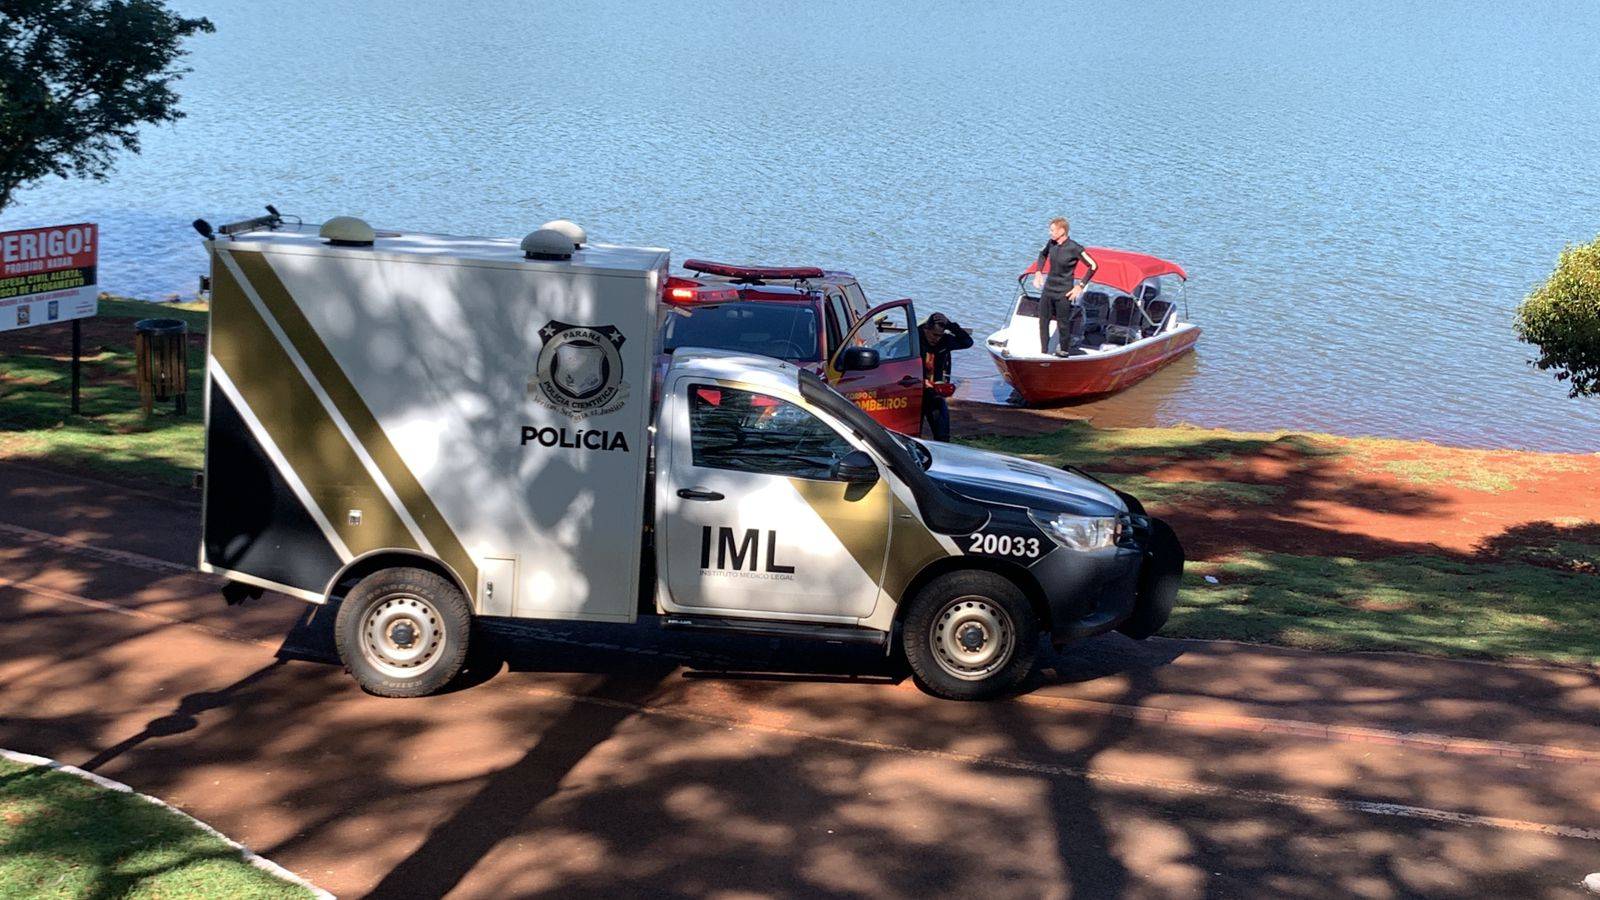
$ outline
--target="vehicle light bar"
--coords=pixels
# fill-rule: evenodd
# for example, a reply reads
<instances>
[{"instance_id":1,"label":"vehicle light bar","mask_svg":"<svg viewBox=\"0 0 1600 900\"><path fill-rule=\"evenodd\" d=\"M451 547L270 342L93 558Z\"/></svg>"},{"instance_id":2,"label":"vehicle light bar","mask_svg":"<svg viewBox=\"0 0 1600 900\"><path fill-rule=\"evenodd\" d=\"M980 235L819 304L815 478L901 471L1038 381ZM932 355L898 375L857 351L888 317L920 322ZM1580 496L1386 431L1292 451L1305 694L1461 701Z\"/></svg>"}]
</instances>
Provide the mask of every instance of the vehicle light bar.
<instances>
[{"instance_id":1,"label":"vehicle light bar","mask_svg":"<svg viewBox=\"0 0 1600 900\"><path fill-rule=\"evenodd\" d=\"M706 285L691 279L669 275L664 290L665 299L671 302L685 303L694 302L730 301L739 299L738 290L721 285Z\"/></svg>"},{"instance_id":2,"label":"vehicle light bar","mask_svg":"<svg viewBox=\"0 0 1600 900\"><path fill-rule=\"evenodd\" d=\"M682 264L684 269L711 275L733 278L745 281L759 281L767 279L800 279L821 278L826 274L822 269L815 267L774 267L742 266L717 262L691 259Z\"/></svg>"}]
</instances>

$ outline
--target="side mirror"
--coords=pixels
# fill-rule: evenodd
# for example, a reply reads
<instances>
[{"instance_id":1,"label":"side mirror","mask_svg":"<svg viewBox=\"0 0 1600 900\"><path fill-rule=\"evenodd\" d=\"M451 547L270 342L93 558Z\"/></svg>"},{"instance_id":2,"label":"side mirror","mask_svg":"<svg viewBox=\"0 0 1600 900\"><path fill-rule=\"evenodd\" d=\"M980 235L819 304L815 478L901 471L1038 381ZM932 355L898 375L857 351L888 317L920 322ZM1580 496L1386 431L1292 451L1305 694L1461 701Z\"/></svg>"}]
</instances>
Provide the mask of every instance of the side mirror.
<instances>
[{"instance_id":1,"label":"side mirror","mask_svg":"<svg viewBox=\"0 0 1600 900\"><path fill-rule=\"evenodd\" d=\"M867 371L877 368L879 364L879 354L877 350L865 347L851 346L843 349L838 356L835 368L841 372L852 371Z\"/></svg>"},{"instance_id":2,"label":"side mirror","mask_svg":"<svg viewBox=\"0 0 1600 900\"><path fill-rule=\"evenodd\" d=\"M862 450L853 450L835 463L832 474L833 478L854 485L871 484L877 481L879 477L878 469L870 456Z\"/></svg>"}]
</instances>

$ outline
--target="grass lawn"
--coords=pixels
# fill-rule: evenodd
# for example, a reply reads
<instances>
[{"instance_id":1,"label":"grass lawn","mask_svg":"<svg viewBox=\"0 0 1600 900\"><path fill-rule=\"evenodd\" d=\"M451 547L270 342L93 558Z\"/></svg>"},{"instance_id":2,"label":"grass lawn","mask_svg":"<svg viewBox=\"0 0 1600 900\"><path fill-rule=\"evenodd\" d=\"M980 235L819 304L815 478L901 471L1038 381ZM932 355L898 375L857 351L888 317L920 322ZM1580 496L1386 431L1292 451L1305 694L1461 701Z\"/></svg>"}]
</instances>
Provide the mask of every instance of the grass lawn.
<instances>
[{"instance_id":1,"label":"grass lawn","mask_svg":"<svg viewBox=\"0 0 1600 900\"><path fill-rule=\"evenodd\" d=\"M81 389L81 415L69 416L70 332L61 324L0 334L0 458L89 471L121 481L167 487L187 487L202 466L203 353L200 337L192 337L189 358L189 413L178 416L170 404L157 404L151 417L144 416L134 378L133 322L148 317L181 318L188 323L191 335L205 335L208 313L196 306L101 300L99 317L85 321Z\"/></svg>"},{"instance_id":2,"label":"grass lawn","mask_svg":"<svg viewBox=\"0 0 1600 900\"><path fill-rule=\"evenodd\" d=\"M1194 428L1098 429L1070 422L1059 432L1017 437L983 436L967 443L1056 465L1075 464L1142 498L1155 512L1179 522L1186 542L1231 532L1238 535L1225 552L1188 564L1178 608L1163 635L1228 639L1328 650L1401 650L1444 656L1529 659L1600 665L1600 510L1563 496L1572 478L1591 484L1600 476L1600 461L1588 457L1447 448L1417 442L1295 434L1244 434ZM1437 491L1450 491L1451 518L1476 519L1495 506L1506 520L1486 524L1476 546L1435 553L1414 552L1438 533ZM1532 487L1525 511L1506 514L1502 507ZM1341 539L1366 552L1341 551ZM1372 538L1382 528L1390 538Z\"/></svg>"},{"instance_id":3,"label":"grass lawn","mask_svg":"<svg viewBox=\"0 0 1600 900\"><path fill-rule=\"evenodd\" d=\"M312 893L248 864L235 849L175 813L130 794L108 790L71 774L0 759L0 896L36 898L122 897L139 898L308 898Z\"/></svg>"},{"instance_id":4,"label":"grass lawn","mask_svg":"<svg viewBox=\"0 0 1600 900\"><path fill-rule=\"evenodd\" d=\"M1600 580L1591 575L1521 562L1457 560L1430 556L1404 556L1366 560L1252 552L1220 561L1189 564L1180 603L1165 634L1201 638L1219 638L1328 650L1402 650L1444 656L1536 659L1563 663L1600 664L1600 606L1592 601L1600 590ZM1569 552L1600 562L1600 545L1568 545Z\"/></svg>"}]
</instances>

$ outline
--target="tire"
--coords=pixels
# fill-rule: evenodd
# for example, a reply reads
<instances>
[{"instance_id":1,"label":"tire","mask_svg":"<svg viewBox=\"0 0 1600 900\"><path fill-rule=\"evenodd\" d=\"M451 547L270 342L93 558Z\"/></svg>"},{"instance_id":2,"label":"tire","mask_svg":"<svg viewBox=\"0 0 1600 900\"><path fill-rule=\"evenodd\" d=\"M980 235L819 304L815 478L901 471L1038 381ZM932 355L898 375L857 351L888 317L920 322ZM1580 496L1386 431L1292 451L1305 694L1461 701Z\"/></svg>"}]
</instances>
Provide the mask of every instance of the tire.
<instances>
[{"instance_id":1,"label":"tire","mask_svg":"<svg viewBox=\"0 0 1600 900\"><path fill-rule=\"evenodd\" d=\"M1153 636L1166 624L1175 606L1182 579L1185 555L1175 531L1163 520L1151 518L1151 543L1142 564L1138 582L1135 610L1117 629L1126 636L1140 640Z\"/></svg>"},{"instance_id":2,"label":"tire","mask_svg":"<svg viewBox=\"0 0 1600 900\"><path fill-rule=\"evenodd\" d=\"M359 582L341 604L335 623L335 640L340 659L363 690L382 697L407 698L424 696L440 690L459 673L466 658L471 630L471 612L465 597L453 583L434 573L415 568L403 567L378 571Z\"/></svg>"},{"instance_id":3,"label":"tire","mask_svg":"<svg viewBox=\"0 0 1600 900\"><path fill-rule=\"evenodd\" d=\"M987 571L970 570L943 574L925 585L912 599L900 632L901 648L918 687L932 696L954 700L979 700L997 697L1017 687L1030 674L1038 648L1039 623L1023 591L1009 579Z\"/></svg>"}]
</instances>

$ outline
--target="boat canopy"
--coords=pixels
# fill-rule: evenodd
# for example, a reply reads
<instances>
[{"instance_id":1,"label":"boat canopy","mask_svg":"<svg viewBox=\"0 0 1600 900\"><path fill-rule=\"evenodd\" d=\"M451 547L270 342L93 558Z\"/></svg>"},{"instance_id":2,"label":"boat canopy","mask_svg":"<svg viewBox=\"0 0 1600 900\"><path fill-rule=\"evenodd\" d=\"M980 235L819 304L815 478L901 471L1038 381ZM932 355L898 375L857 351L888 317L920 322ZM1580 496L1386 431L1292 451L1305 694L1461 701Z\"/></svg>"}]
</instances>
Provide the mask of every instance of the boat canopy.
<instances>
[{"instance_id":1,"label":"boat canopy","mask_svg":"<svg viewBox=\"0 0 1600 900\"><path fill-rule=\"evenodd\" d=\"M1186 281L1186 274L1182 267L1174 263L1147 254L1101 247L1089 247L1085 250L1092 256L1099 266L1093 282L1105 285L1130 294L1146 279L1166 275L1175 275ZM1041 271L1048 273L1049 269L1048 261L1041 267L1037 260L1022 274L1026 275ZM1080 262L1074 277L1082 277L1086 272L1086 267Z\"/></svg>"}]
</instances>

